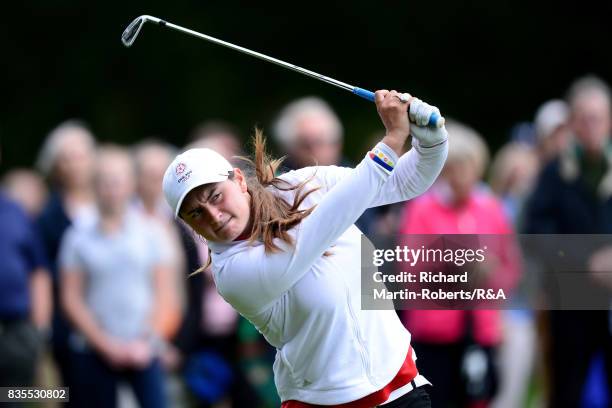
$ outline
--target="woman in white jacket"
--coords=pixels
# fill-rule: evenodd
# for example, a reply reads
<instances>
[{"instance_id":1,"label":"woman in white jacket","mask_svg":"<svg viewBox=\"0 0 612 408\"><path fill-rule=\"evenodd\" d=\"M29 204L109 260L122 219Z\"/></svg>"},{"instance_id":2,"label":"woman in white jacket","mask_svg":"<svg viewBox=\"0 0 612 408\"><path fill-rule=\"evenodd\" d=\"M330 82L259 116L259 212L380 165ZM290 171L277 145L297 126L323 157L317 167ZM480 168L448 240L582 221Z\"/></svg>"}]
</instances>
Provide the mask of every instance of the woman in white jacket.
<instances>
[{"instance_id":1,"label":"woman in white jacket","mask_svg":"<svg viewBox=\"0 0 612 408\"><path fill-rule=\"evenodd\" d=\"M333 166L305 168L276 177L275 172L281 161L270 161L265 152L265 142L258 131L255 138L255 157L246 171L231 166L229 162L210 149L192 149L176 157L165 173L164 193L175 214L208 241L211 252L210 260L217 290L233 307L253 324L278 351L274 365L275 381L284 408L309 407L317 405L351 407L430 407L429 398L421 386L429 383L417 371L408 333L393 310L361 310L360 275L360 232L353 224L366 208L407 200L423 193L438 176L447 155L447 134L446 129L425 127L432 113L439 110L413 97L406 98L394 91L376 91L376 106L387 133L354 169ZM408 135L413 135L411 150L399 157Z\"/></svg>"}]
</instances>

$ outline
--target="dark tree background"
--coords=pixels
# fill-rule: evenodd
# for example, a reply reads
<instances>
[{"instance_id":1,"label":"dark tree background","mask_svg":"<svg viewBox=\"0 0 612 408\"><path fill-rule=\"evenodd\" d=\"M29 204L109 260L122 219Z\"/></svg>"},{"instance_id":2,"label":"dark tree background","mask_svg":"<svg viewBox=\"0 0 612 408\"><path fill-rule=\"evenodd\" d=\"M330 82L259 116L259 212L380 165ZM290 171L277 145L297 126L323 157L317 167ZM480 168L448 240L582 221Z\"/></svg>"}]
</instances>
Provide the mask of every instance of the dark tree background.
<instances>
[{"instance_id":1,"label":"dark tree background","mask_svg":"<svg viewBox=\"0 0 612 408\"><path fill-rule=\"evenodd\" d=\"M255 124L269 129L277 112L288 100L313 93L329 101L345 123L347 155L355 159L364 150L365 139L381 127L373 105L347 92L239 53L148 24L131 50L123 47L119 36L127 24L139 14L149 14L270 55L355 85L373 90L383 88L408 91L439 106L444 114L472 125L488 139L493 150L506 140L510 127L518 121L531 120L538 104L552 97L561 97L572 79L590 72L612 81L610 51L612 3L587 0L565 4L555 1L495 0L285 2L195 1L122 1L88 2L72 0L60 0L35 3L5 3L0 28L2 94L0 124L3 169L32 163L48 130L67 118L83 118L101 140L128 144L154 134L181 146L194 125L206 119L218 118L233 121L248 135Z\"/></svg>"}]
</instances>

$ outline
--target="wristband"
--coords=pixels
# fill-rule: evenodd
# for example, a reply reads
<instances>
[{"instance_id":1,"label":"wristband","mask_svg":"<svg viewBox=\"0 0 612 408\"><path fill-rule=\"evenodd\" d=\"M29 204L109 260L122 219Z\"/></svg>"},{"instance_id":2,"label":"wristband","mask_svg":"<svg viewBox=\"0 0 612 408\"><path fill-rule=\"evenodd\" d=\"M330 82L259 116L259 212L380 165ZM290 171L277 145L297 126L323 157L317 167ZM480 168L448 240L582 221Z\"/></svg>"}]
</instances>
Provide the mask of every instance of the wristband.
<instances>
[{"instance_id":1,"label":"wristband","mask_svg":"<svg viewBox=\"0 0 612 408\"><path fill-rule=\"evenodd\" d=\"M395 165L394 161L389 158L387 154L377 147L374 147L368 154L371 160L373 160L376 164L389 173L393 171Z\"/></svg>"}]
</instances>

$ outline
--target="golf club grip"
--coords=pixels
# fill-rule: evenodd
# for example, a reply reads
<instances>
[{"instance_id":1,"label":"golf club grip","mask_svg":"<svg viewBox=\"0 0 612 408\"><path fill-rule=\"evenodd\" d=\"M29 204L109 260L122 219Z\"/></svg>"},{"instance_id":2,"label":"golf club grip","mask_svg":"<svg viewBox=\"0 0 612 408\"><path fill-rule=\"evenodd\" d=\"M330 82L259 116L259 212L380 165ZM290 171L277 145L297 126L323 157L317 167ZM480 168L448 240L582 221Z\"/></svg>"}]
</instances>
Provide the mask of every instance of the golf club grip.
<instances>
[{"instance_id":1,"label":"golf club grip","mask_svg":"<svg viewBox=\"0 0 612 408\"><path fill-rule=\"evenodd\" d=\"M375 101L375 94L368 90L357 87L353 88L353 93L363 98L373 102ZM445 122L444 118L434 112L430 117L428 124L428 127L442 127Z\"/></svg>"}]
</instances>

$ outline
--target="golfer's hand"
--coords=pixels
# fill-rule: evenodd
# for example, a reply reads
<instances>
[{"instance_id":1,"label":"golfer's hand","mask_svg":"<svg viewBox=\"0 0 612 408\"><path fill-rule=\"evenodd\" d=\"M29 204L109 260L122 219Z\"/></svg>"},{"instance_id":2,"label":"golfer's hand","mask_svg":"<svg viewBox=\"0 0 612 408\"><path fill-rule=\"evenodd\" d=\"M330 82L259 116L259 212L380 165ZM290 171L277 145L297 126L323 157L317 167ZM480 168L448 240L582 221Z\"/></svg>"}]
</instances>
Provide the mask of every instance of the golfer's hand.
<instances>
[{"instance_id":1,"label":"golfer's hand","mask_svg":"<svg viewBox=\"0 0 612 408\"><path fill-rule=\"evenodd\" d=\"M411 98L409 110L409 117L411 122L413 122L410 131L411 135L418 140L420 146L425 148L435 146L442 143L447 140L448 134L445 127L443 126L439 128L428 126L429 121L432 114L436 113L441 116L438 108L428 104L416 98Z\"/></svg>"},{"instance_id":2,"label":"golfer's hand","mask_svg":"<svg viewBox=\"0 0 612 408\"><path fill-rule=\"evenodd\" d=\"M394 90L390 91L386 90L380 90L375 92L375 101L378 113L386 130L386 134L382 141L395 151L398 155L402 154L404 144L410 133L410 124L407 113L409 104L410 95L405 103L401 100L402 96Z\"/></svg>"}]
</instances>

